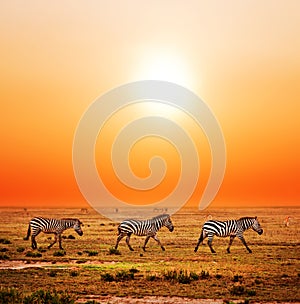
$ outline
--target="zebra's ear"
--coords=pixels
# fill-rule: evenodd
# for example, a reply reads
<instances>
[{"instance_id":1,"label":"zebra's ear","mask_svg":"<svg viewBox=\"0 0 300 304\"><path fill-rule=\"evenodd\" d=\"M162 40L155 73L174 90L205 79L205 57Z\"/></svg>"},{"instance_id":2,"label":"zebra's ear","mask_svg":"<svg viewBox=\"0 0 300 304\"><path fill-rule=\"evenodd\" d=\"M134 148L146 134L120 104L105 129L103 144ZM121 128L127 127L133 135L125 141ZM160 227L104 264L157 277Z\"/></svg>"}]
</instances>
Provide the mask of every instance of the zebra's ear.
<instances>
[{"instance_id":1,"label":"zebra's ear","mask_svg":"<svg viewBox=\"0 0 300 304\"><path fill-rule=\"evenodd\" d=\"M257 220L257 216L255 216L255 220Z\"/></svg>"}]
</instances>

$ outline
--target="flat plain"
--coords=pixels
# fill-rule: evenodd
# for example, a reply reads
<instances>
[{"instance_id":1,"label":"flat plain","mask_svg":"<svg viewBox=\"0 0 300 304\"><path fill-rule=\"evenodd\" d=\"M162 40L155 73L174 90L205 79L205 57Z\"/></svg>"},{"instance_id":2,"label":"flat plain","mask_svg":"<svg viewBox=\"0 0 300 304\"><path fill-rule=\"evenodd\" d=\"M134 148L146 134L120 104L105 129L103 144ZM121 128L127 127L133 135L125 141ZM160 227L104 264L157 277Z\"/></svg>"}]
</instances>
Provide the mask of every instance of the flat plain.
<instances>
[{"instance_id":1,"label":"flat plain","mask_svg":"<svg viewBox=\"0 0 300 304\"><path fill-rule=\"evenodd\" d=\"M183 209L171 216L175 229L171 234L164 226L157 234L167 251L163 251L153 239L148 242L146 253L142 249L144 237L131 236L131 244L135 251L130 252L123 238L117 251L113 250L117 235L117 224L99 214L92 209L85 210L77 209L14 209L0 208L0 278L1 290L15 289L25 295L41 289L60 292L64 291L73 296L77 303L202 303L215 303L300 302L300 208L231 208L217 209L209 208L203 211L195 209ZM239 218L245 216L257 216L265 232L260 236L252 230L245 231L244 236L253 253L249 254L238 238L234 240L230 254L225 253L229 238L215 238L213 244L216 254L212 254L207 245L201 245L197 253L193 251L198 239L202 224L209 218L221 220ZM67 217L78 218L84 223L82 237L78 236L72 228L64 232L63 245L64 251L59 250L57 243L50 249L46 248L55 237L42 233L37 237L38 249L32 251L30 241L23 240L26 234L29 221L34 216L61 218ZM290 215L289 226L284 225L284 219Z\"/></svg>"}]
</instances>

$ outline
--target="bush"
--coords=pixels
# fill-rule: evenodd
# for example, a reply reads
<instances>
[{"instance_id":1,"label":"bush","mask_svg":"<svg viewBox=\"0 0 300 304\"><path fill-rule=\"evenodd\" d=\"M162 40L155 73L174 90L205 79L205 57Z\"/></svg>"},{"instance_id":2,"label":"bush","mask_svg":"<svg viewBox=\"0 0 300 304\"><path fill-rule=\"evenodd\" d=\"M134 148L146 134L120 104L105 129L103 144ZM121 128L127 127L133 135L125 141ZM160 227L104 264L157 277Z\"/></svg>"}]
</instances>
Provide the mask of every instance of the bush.
<instances>
[{"instance_id":1,"label":"bush","mask_svg":"<svg viewBox=\"0 0 300 304\"><path fill-rule=\"evenodd\" d=\"M24 298L24 304L37 304L41 303L50 304L74 304L75 302L75 298L69 295L65 292L62 293L58 293L55 291L51 293L50 291L39 290Z\"/></svg>"},{"instance_id":2,"label":"bush","mask_svg":"<svg viewBox=\"0 0 300 304\"><path fill-rule=\"evenodd\" d=\"M17 253L18 251L20 253L25 251L25 248L23 247L18 247L17 249Z\"/></svg>"},{"instance_id":3,"label":"bush","mask_svg":"<svg viewBox=\"0 0 300 304\"><path fill-rule=\"evenodd\" d=\"M76 299L65 292L56 293L56 291L53 292L41 290L34 292L30 295L24 297L22 293L13 288L8 289L0 288L0 303L11 304L74 304Z\"/></svg>"},{"instance_id":4,"label":"bush","mask_svg":"<svg viewBox=\"0 0 300 304\"><path fill-rule=\"evenodd\" d=\"M102 281L103 280L107 282L113 282L115 280L113 276L112 275L108 273L103 273L105 274L101 274Z\"/></svg>"},{"instance_id":5,"label":"bush","mask_svg":"<svg viewBox=\"0 0 300 304\"><path fill-rule=\"evenodd\" d=\"M10 243L12 242L7 239L5 239L1 238L0 241L1 244L12 244Z\"/></svg>"},{"instance_id":6,"label":"bush","mask_svg":"<svg viewBox=\"0 0 300 304\"><path fill-rule=\"evenodd\" d=\"M9 260L10 258L7 254L3 253L0 253L0 260Z\"/></svg>"},{"instance_id":7,"label":"bush","mask_svg":"<svg viewBox=\"0 0 300 304\"><path fill-rule=\"evenodd\" d=\"M132 268L128 270L130 271L128 272L135 274L133 273L137 273L140 271L138 269Z\"/></svg>"},{"instance_id":8,"label":"bush","mask_svg":"<svg viewBox=\"0 0 300 304\"><path fill-rule=\"evenodd\" d=\"M49 273L49 276L52 277L56 277L57 273L57 271L53 270L52 269Z\"/></svg>"},{"instance_id":9,"label":"bush","mask_svg":"<svg viewBox=\"0 0 300 304\"><path fill-rule=\"evenodd\" d=\"M38 251L42 253L47 252L47 249L41 247L37 249L39 250Z\"/></svg>"},{"instance_id":10,"label":"bush","mask_svg":"<svg viewBox=\"0 0 300 304\"><path fill-rule=\"evenodd\" d=\"M244 277L239 275L238 275L234 275L233 280L233 282L238 282Z\"/></svg>"},{"instance_id":11,"label":"bush","mask_svg":"<svg viewBox=\"0 0 300 304\"><path fill-rule=\"evenodd\" d=\"M11 304L15 304L22 303L21 300L21 293L15 289L13 288L10 289L2 288L0 290L0 303Z\"/></svg>"},{"instance_id":12,"label":"bush","mask_svg":"<svg viewBox=\"0 0 300 304\"><path fill-rule=\"evenodd\" d=\"M66 252L63 250L58 250L60 251L56 251L52 254L54 255L52 256L61 257L66 255Z\"/></svg>"},{"instance_id":13,"label":"bush","mask_svg":"<svg viewBox=\"0 0 300 304\"><path fill-rule=\"evenodd\" d=\"M113 248L109 248L109 254L112 255L121 255L121 252L117 249Z\"/></svg>"},{"instance_id":14,"label":"bush","mask_svg":"<svg viewBox=\"0 0 300 304\"><path fill-rule=\"evenodd\" d=\"M1 247L0 252L5 252L10 251L6 248L2 248Z\"/></svg>"},{"instance_id":15,"label":"bush","mask_svg":"<svg viewBox=\"0 0 300 304\"><path fill-rule=\"evenodd\" d=\"M247 295L250 296L255 296L256 295L256 291L254 290L247 290Z\"/></svg>"},{"instance_id":16,"label":"bush","mask_svg":"<svg viewBox=\"0 0 300 304\"><path fill-rule=\"evenodd\" d=\"M38 257L42 257L42 254L38 252L34 252L30 251L28 252L27 252L25 256L27 257L31 257L35 258Z\"/></svg>"},{"instance_id":17,"label":"bush","mask_svg":"<svg viewBox=\"0 0 300 304\"><path fill-rule=\"evenodd\" d=\"M92 251L88 251L88 256L97 256L98 255L98 251L94 251L90 250Z\"/></svg>"},{"instance_id":18,"label":"bush","mask_svg":"<svg viewBox=\"0 0 300 304\"><path fill-rule=\"evenodd\" d=\"M71 271L70 274L71 277L75 277L79 275L80 274L76 271Z\"/></svg>"},{"instance_id":19,"label":"bush","mask_svg":"<svg viewBox=\"0 0 300 304\"><path fill-rule=\"evenodd\" d=\"M202 270L200 274L200 278L202 279L206 279L209 278L209 274L208 270L207 272L203 270Z\"/></svg>"},{"instance_id":20,"label":"bush","mask_svg":"<svg viewBox=\"0 0 300 304\"><path fill-rule=\"evenodd\" d=\"M179 283L184 284L188 284L192 281L191 280L190 274L187 273L187 271L180 270L180 271L178 275L178 279L177 279Z\"/></svg>"},{"instance_id":21,"label":"bush","mask_svg":"<svg viewBox=\"0 0 300 304\"><path fill-rule=\"evenodd\" d=\"M146 280L150 281L154 281L157 280L157 276L155 275L147 275L146 278Z\"/></svg>"},{"instance_id":22,"label":"bush","mask_svg":"<svg viewBox=\"0 0 300 304\"><path fill-rule=\"evenodd\" d=\"M121 270L123 271L118 271L115 276L116 281L122 281L133 280L134 278L134 273L125 271L126 270Z\"/></svg>"},{"instance_id":23,"label":"bush","mask_svg":"<svg viewBox=\"0 0 300 304\"><path fill-rule=\"evenodd\" d=\"M186 270L184 270L180 269L182 270L170 270L166 272L163 274L163 278L166 280L173 281L177 281L178 283L185 284L189 284L191 281L198 280L200 276L193 272L189 272Z\"/></svg>"},{"instance_id":24,"label":"bush","mask_svg":"<svg viewBox=\"0 0 300 304\"><path fill-rule=\"evenodd\" d=\"M238 285L240 286L233 286L230 292L232 295L241 295L245 293L245 289L244 286Z\"/></svg>"}]
</instances>

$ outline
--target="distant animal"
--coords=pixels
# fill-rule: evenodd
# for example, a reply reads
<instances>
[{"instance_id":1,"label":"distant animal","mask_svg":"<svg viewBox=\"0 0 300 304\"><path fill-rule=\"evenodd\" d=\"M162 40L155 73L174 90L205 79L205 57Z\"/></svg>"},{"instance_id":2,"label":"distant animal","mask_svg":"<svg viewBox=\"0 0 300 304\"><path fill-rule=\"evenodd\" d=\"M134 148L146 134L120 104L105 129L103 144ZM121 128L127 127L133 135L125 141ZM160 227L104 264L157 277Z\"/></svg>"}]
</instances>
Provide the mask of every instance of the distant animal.
<instances>
[{"instance_id":1,"label":"distant animal","mask_svg":"<svg viewBox=\"0 0 300 304\"><path fill-rule=\"evenodd\" d=\"M49 245L48 248L49 249L56 243L58 238L59 244L59 249L63 250L61 243L61 235L66 229L73 228L81 237L83 234L81 227L82 223L79 219L73 218L54 219L50 218L34 217L36 218L31 219L28 226L27 236L23 240L28 240L31 233L32 248L35 249L37 248L37 243L35 239L37 235L41 232L48 234L54 234L55 238L54 242Z\"/></svg>"},{"instance_id":2,"label":"distant animal","mask_svg":"<svg viewBox=\"0 0 300 304\"><path fill-rule=\"evenodd\" d=\"M290 223L290 221L291 217L289 216L287 216L284 221L284 225L285 227L289 227Z\"/></svg>"},{"instance_id":3,"label":"distant animal","mask_svg":"<svg viewBox=\"0 0 300 304\"><path fill-rule=\"evenodd\" d=\"M139 236L146 236L143 248L144 252L146 250L146 246L150 238L153 238L160 245L163 252L165 249L156 235L159 230L164 226L168 228L171 233L174 229L174 227L171 220L170 215L166 214L161 214L151 219L145 220L138 220L132 219L124 220L118 227L118 236L115 248L116 250L118 247L118 245L122 238L126 236L126 243L131 251L135 250L131 247L130 243L130 238L132 234Z\"/></svg>"},{"instance_id":4,"label":"distant animal","mask_svg":"<svg viewBox=\"0 0 300 304\"><path fill-rule=\"evenodd\" d=\"M260 224L257 219L257 217L242 217L241 219L235 220L222 221L210 220L204 223L200 235L199 239L194 251L197 252L200 243L202 243L205 238L208 237L208 245L212 253L216 253L212 246L212 243L214 235L221 237L225 237L230 236L229 246L228 244L227 252L230 253L230 248L235 237L237 236L242 242L250 254L252 251L248 246L243 236L244 231L251 228L255 231L260 235L263 233L263 229L261 228Z\"/></svg>"}]
</instances>

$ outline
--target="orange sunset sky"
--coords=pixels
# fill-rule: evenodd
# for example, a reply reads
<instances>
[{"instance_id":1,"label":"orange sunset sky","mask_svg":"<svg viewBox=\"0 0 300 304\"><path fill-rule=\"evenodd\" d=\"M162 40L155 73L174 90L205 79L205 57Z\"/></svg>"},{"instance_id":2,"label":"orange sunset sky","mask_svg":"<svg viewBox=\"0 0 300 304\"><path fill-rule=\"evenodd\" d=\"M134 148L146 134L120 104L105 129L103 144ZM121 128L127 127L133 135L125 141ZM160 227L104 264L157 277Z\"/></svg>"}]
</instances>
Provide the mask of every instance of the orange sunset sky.
<instances>
[{"instance_id":1,"label":"orange sunset sky","mask_svg":"<svg viewBox=\"0 0 300 304\"><path fill-rule=\"evenodd\" d=\"M86 109L97 97L111 89L128 82L147 79L165 80L177 83L193 91L205 101L218 119L224 134L227 153L226 173L221 188L211 206L236 206L240 207L265 206L300 206L300 2L296 0L282 1L157 1L89 1L26 1L4 0L0 2L0 57L1 139L0 160L1 174L0 207L84 207L89 206L79 191L73 172L72 157L72 147L75 130L80 119ZM165 182L155 191L154 200L167 193L176 184L178 156L172 146L151 137L147 145L159 153L166 154L169 170ZM147 161L141 156L130 158L130 163L138 176L146 175ZM110 168L101 166L101 160L97 160L99 173L109 185L112 177ZM197 204L205 183L205 175L188 205ZM210 164L207 155L207 147L203 147L204 159L204 176ZM136 146L133 155L143 152L141 147ZM97 142L99 154L104 153Z\"/></svg>"}]
</instances>

